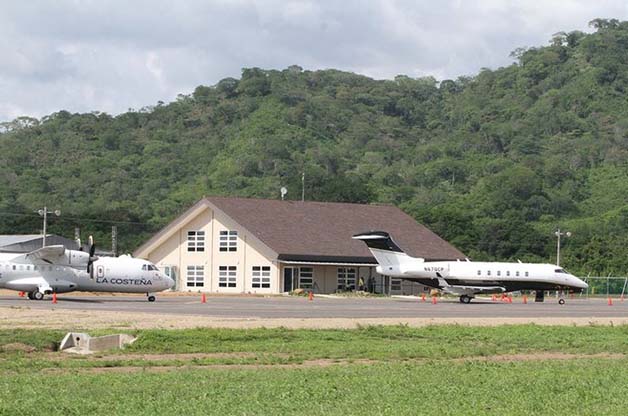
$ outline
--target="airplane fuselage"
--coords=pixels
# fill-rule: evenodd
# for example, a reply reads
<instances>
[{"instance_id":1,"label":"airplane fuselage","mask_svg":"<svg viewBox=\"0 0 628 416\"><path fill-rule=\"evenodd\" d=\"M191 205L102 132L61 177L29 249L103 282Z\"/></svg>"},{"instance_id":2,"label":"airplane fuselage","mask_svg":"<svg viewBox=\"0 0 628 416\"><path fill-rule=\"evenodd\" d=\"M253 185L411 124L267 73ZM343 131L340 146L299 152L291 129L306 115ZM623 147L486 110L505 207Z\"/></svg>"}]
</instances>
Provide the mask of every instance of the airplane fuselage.
<instances>
[{"instance_id":1,"label":"airplane fuselage","mask_svg":"<svg viewBox=\"0 0 628 416\"><path fill-rule=\"evenodd\" d=\"M428 262L408 257L398 264L379 265L376 270L382 274L414 281L429 287L440 288L451 286L483 288L488 292L492 291L497 292L503 291L508 292L522 290L558 290L581 291L587 287L586 283L555 265L549 264L497 262L448 261Z\"/></svg>"},{"instance_id":2,"label":"airplane fuselage","mask_svg":"<svg viewBox=\"0 0 628 416\"><path fill-rule=\"evenodd\" d=\"M114 257L102 257L93 262L93 272L89 273L84 264L68 264L72 261L61 264L47 264L43 262L33 262L25 260L24 256L14 254L0 253L0 288L4 288L18 291L31 292L39 290L43 293L63 293L75 291L141 293L152 293L161 291L171 288L174 282L168 277L144 260L133 258L129 256Z\"/></svg>"}]
</instances>

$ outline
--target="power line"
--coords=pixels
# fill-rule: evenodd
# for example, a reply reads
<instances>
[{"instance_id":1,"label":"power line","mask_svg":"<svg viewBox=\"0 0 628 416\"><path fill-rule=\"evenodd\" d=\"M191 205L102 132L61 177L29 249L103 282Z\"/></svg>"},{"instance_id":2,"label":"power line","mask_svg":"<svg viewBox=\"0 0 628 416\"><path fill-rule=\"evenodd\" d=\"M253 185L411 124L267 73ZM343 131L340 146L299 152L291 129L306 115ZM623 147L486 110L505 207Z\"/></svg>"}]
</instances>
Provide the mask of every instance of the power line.
<instances>
[{"instance_id":1,"label":"power line","mask_svg":"<svg viewBox=\"0 0 628 416\"><path fill-rule=\"evenodd\" d=\"M96 223L119 224L152 225L148 223L136 221L125 221L117 220L119 221L107 220L101 220L97 219L80 217L69 216L63 215L65 216L61 217L56 221L64 221L69 220L91 222ZM18 216L25 217L38 218L39 214L18 213L12 212L0 211L0 216Z\"/></svg>"}]
</instances>

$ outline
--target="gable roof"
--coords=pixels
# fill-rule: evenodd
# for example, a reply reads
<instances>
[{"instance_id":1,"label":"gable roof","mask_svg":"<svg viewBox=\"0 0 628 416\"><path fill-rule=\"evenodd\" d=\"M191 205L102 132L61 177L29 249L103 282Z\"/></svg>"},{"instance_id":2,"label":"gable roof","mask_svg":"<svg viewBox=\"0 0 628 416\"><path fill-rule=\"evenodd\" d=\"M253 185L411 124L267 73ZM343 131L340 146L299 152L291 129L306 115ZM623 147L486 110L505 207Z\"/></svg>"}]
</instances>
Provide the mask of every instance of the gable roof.
<instances>
[{"instance_id":1,"label":"gable roof","mask_svg":"<svg viewBox=\"0 0 628 416\"><path fill-rule=\"evenodd\" d=\"M292 261L338 261L362 263L375 263L374 259L364 243L350 238L355 234L366 231L377 230L387 231L402 249L412 256L433 260L460 259L465 258L464 254L398 208L391 205L373 205L342 203L289 201L227 197L206 197L191 208L139 248L135 252L145 251L151 244L167 233L170 228L184 223L183 218L201 206L217 208L278 254L279 260Z\"/></svg>"}]
</instances>

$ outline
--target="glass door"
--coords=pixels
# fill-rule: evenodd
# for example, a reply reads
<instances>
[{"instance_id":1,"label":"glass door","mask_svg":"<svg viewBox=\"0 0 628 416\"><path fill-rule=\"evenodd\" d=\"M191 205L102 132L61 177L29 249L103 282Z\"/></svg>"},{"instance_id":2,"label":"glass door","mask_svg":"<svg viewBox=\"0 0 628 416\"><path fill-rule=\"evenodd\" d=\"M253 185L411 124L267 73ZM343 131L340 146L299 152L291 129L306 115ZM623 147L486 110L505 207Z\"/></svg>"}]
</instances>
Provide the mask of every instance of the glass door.
<instances>
[{"instance_id":1,"label":"glass door","mask_svg":"<svg viewBox=\"0 0 628 416\"><path fill-rule=\"evenodd\" d=\"M284 267L284 273L283 271L284 278L283 291L286 292L291 292L294 288L295 267Z\"/></svg>"}]
</instances>

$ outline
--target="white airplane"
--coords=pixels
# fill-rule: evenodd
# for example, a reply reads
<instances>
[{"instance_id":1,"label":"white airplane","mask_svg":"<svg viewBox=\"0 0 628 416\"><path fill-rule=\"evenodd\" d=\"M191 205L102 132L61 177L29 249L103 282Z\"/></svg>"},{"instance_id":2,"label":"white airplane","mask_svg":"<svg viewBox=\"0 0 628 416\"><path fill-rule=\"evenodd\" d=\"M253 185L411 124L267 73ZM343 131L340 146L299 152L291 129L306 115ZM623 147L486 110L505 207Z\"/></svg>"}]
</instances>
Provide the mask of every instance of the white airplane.
<instances>
[{"instance_id":1,"label":"white airplane","mask_svg":"<svg viewBox=\"0 0 628 416\"><path fill-rule=\"evenodd\" d=\"M379 264L376 269L379 274L395 277L417 282L425 286L442 290L447 293L460 296L460 302L468 303L478 294L493 294L524 290L534 290L541 294L547 290L580 292L588 287L586 283L556 265L548 264L492 262L451 261L426 261L422 258L415 258L405 254L385 231L373 231L354 235L353 239L364 241ZM564 300L561 296L559 303L564 304Z\"/></svg>"},{"instance_id":2,"label":"white airplane","mask_svg":"<svg viewBox=\"0 0 628 416\"><path fill-rule=\"evenodd\" d=\"M62 245L46 246L26 254L0 253L0 288L8 289L28 293L29 299L42 300L47 294L77 291L103 292L146 293L149 302L155 301L154 293L172 288L175 282L156 268L152 263L126 255L118 257L95 257L95 246L90 236L89 253L79 250L68 250Z\"/></svg>"}]
</instances>

